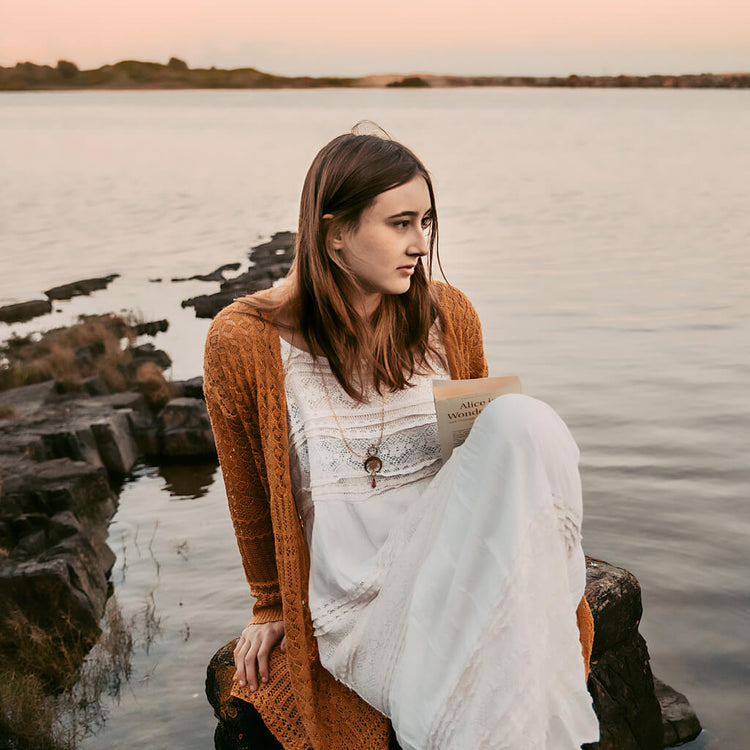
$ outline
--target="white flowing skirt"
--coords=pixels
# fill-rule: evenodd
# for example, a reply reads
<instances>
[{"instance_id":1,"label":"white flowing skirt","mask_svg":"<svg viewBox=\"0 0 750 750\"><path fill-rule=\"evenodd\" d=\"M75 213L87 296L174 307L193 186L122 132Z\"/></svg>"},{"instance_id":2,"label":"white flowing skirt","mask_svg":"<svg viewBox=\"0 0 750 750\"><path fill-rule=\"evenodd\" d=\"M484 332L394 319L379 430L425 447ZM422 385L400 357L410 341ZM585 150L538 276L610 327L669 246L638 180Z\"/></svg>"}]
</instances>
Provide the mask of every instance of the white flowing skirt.
<instances>
[{"instance_id":1,"label":"white flowing skirt","mask_svg":"<svg viewBox=\"0 0 750 750\"><path fill-rule=\"evenodd\" d=\"M585 587L585 564L580 535L582 507L577 446L562 420L549 405L525 395L507 394L493 401L478 417L469 436L403 514L384 542L369 580L363 580L346 607L312 612L322 665L390 719L402 750L571 750L599 739L598 723L587 688L575 612Z\"/></svg>"}]
</instances>

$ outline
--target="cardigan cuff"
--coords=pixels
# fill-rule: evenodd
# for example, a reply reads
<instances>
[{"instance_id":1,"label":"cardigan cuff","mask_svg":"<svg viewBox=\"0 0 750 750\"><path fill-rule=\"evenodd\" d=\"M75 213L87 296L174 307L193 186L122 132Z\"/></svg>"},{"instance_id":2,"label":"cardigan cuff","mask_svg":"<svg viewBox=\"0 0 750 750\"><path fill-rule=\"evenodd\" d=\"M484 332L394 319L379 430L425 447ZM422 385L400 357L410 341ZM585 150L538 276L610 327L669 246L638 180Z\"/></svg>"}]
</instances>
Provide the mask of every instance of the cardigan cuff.
<instances>
[{"instance_id":1,"label":"cardigan cuff","mask_svg":"<svg viewBox=\"0 0 750 750\"><path fill-rule=\"evenodd\" d=\"M282 604L277 605L267 605L262 607L254 606L251 620L249 624L263 624L271 622L283 620Z\"/></svg>"}]
</instances>

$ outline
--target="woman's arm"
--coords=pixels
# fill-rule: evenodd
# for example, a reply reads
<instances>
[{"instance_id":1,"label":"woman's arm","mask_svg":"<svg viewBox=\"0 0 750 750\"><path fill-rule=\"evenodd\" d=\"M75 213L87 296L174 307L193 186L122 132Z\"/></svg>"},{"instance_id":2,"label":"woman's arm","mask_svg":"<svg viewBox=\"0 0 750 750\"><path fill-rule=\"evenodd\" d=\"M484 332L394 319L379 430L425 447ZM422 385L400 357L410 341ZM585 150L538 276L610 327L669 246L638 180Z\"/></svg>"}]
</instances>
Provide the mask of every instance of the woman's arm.
<instances>
[{"instance_id":1,"label":"woman's arm","mask_svg":"<svg viewBox=\"0 0 750 750\"><path fill-rule=\"evenodd\" d=\"M455 348L452 355L449 351L449 364L452 364L451 373L452 378L477 378L488 377L488 368L484 352L481 322L474 307L466 295L458 289L443 282L433 281L440 309L440 313L444 332Z\"/></svg>"},{"instance_id":2,"label":"woman's arm","mask_svg":"<svg viewBox=\"0 0 750 750\"><path fill-rule=\"evenodd\" d=\"M204 393L225 485L227 498L246 578L255 601L251 622L243 632L234 654L240 685L247 679L252 689L256 686L255 664L257 660L261 678L268 679L268 652L284 634L284 628L271 518L265 479L265 465L260 445L256 401L251 371L241 355L250 351L236 339L240 328L227 319L228 315L220 313L209 328L204 355Z\"/></svg>"}]
</instances>

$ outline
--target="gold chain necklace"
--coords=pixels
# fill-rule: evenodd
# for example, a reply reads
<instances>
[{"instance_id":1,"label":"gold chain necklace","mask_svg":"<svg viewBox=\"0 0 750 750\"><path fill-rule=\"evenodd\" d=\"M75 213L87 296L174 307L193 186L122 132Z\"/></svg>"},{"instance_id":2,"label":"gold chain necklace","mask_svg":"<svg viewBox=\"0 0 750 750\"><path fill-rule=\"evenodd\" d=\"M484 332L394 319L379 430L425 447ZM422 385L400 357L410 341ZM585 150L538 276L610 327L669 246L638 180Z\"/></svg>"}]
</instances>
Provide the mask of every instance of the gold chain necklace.
<instances>
[{"instance_id":1,"label":"gold chain necklace","mask_svg":"<svg viewBox=\"0 0 750 750\"><path fill-rule=\"evenodd\" d=\"M380 433L377 442L368 446L366 453L362 454L354 450L346 437L332 404L325 380L325 372L321 371L321 380L328 405L333 416L343 441L348 450L356 457L365 459L363 464L365 471L369 474L372 489L376 487L376 474L382 470L383 463L378 454L382 441L384 433L384 421L385 393L382 394L381 409L381 416ZM293 331L289 354L287 358L287 366L291 355L291 349L293 346L295 331Z\"/></svg>"},{"instance_id":2,"label":"gold chain necklace","mask_svg":"<svg viewBox=\"0 0 750 750\"><path fill-rule=\"evenodd\" d=\"M384 432L384 421L385 393L382 394L381 409L381 416L380 433L377 442L369 445L365 454L360 453L354 450L347 439L332 404L325 380L325 373L323 373L321 379L329 408L333 416L345 445L351 453L357 457L365 459L363 465L366 472L370 475L371 487L376 488L376 474L381 471L383 464L381 459L378 455Z\"/></svg>"}]
</instances>

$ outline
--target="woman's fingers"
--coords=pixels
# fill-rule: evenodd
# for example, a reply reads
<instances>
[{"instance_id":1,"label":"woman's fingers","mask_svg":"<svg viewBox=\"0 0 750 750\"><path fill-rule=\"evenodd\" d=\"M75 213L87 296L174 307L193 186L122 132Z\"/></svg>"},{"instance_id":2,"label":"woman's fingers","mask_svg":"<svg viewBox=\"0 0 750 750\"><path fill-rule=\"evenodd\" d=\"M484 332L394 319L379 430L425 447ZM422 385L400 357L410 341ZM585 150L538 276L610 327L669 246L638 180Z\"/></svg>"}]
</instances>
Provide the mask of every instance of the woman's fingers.
<instances>
[{"instance_id":1,"label":"woman's fingers","mask_svg":"<svg viewBox=\"0 0 750 750\"><path fill-rule=\"evenodd\" d=\"M280 647L282 652L286 652L287 644L287 640L285 634L281 642Z\"/></svg>"},{"instance_id":2,"label":"woman's fingers","mask_svg":"<svg viewBox=\"0 0 750 750\"><path fill-rule=\"evenodd\" d=\"M284 626L282 621L257 625L250 625L242 632L234 651L234 656L239 686L247 685L252 692L258 688L258 676L264 684L269 680L269 656L272 648L284 634ZM282 644L282 650L286 649L285 635Z\"/></svg>"},{"instance_id":3,"label":"woman's fingers","mask_svg":"<svg viewBox=\"0 0 750 750\"><path fill-rule=\"evenodd\" d=\"M246 636L247 628L240 638L240 642L235 650L235 665L237 669L237 675L240 686L248 685L252 691L257 688L256 661L258 651L260 647L259 639L252 633Z\"/></svg>"},{"instance_id":4,"label":"woman's fingers","mask_svg":"<svg viewBox=\"0 0 750 750\"><path fill-rule=\"evenodd\" d=\"M261 681L264 683L268 682L269 672L269 666L268 659L271 647L273 644L268 642L271 639L264 639L258 651L257 657L258 661L258 670Z\"/></svg>"}]
</instances>

